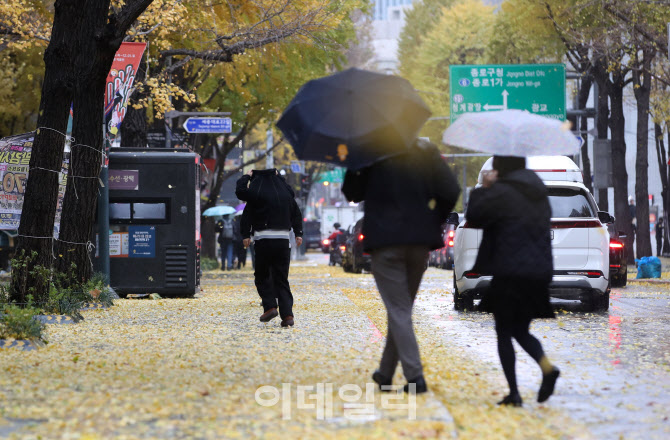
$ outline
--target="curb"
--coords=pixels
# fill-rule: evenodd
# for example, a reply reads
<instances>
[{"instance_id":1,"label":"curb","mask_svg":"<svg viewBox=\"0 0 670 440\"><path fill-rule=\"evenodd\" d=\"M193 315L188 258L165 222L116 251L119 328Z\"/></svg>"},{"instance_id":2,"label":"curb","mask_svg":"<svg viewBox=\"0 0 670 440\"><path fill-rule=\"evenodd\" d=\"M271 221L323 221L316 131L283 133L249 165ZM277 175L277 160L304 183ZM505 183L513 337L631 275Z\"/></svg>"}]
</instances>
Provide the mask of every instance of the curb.
<instances>
[{"instance_id":1,"label":"curb","mask_svg":"<svg viewBox=\"0 0 670 440\"><path fill-rule=\"evenodd\" d=\"M648 279L642 278L640 279L630 279L629 278L628 283L646 283L662 285L670 285L670 280L666 279Z\"/></svg>"}]
</instances>

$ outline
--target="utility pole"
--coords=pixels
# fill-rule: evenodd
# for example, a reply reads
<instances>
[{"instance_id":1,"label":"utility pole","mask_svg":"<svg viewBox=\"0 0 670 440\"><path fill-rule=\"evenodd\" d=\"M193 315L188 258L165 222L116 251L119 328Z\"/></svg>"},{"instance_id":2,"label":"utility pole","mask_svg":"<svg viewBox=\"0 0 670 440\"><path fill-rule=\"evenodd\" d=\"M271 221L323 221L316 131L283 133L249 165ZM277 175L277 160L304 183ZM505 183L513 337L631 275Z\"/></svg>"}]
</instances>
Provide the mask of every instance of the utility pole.
<instances>
[{"instance_id":1,"label":"utility pole","mask_svg":"<svg viewBox=\"0 0 670 440\"><path fill-rule=\"evenodd\" d=\"M274 142L272 129L268 128L266 135L266 169L270 169L274 167L273 155L272 150L273 144Z\"/></svg>"}]
</instances>

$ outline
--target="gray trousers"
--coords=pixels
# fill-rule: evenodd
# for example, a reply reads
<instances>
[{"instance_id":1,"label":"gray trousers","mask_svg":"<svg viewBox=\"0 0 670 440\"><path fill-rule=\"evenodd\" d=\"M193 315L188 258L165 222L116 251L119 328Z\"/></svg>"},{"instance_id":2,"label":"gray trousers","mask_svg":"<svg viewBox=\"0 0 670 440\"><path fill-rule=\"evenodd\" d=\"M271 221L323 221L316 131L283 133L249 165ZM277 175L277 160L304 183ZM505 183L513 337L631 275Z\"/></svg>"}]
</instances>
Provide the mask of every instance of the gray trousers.
<instances>
[{"instance_id":1,"label":"gray trousers","mask_svg":"<svg viewBox=\"0 0 670 440\"><path fill-rule=\"evenodd\" d=\"M412 307L425 269L429 250L427 246L405 245L407 246L393 246L377 249L372 252L372 272L382 299L387 309L388 327L386 343L380 364L380 374L391 379L400 360L406 380L411 380L415 379L423 374L418 345L413 329L412 318Z\"/></svg>"}]
</instances>

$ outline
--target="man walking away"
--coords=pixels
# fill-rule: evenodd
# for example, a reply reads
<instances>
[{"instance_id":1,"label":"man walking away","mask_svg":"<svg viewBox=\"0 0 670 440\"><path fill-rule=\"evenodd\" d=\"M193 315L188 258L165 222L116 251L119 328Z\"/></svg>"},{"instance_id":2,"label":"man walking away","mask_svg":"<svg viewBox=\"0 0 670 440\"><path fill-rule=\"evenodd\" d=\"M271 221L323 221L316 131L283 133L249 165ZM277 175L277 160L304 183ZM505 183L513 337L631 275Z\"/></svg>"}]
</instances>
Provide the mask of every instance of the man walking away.
<instances>
[{"instance_id":1,"label":"man walking away","mask_svg":"<svg viewBox=\"0 0 670 440\"><path fill-rule=\"evenodd\" d=\"M364 216L362 233L364 237L363 244L365 251L372 253L371 269L381 296L387 310L388 328L386 343L378 370L373 375L373 380L384 390L390 386L399 360L408 383L404 388L406 392L422 393L427 391L418 346L412 324L412 308L426 264L429 251L443 246L441 227L457 200L460 190L455 178L446 165L433 144L420 139L405 153L386 159L360 171L347 171L342 190L348 200L356 202L365 201Z\"/></svg>"},{"instance_id":2,"label":"man walking away","mask_svg":"<svg viewBox=\"0 0 670 440\"><path fill-rule=\"evenodd\" d=\"M465 217L470 227L483 229L483 235L473 272L493 275L493 279L480 304L480 309L494 314L500 361L511 392L498 405L522 406L522 400L517 387L515 368L515 355L512 338L539 364L543 377L537 400L542 403L550 397L560 373L545 356L541 343L528 332L531 320L535 318L553 318L554 314L550 304L548 287L553 275L553 266L551 242L551 211L546 188L536 173L525 168L526 162L524 157L494 156L493 169L483 176L482 187L472 191Z\"/></svg>"},{"instance_id":3,"label":"man walking away","mask_svg":"<svg viewBox=\"0 0 670 440\"><path fill-rule=\"evenodd\" d=\"M264 311L259 320L266 323L280 314L282 320L281 327L294 326L293 299L288 280L290 260L289 234L292 229L295 234L298 247L302 242L302 215L297 205L293 191L276 169L253 170L251 175L245 175L237 181L236 194L239 199L247 202L243 212L241 223L241 233L245 247L249 246L253 237L255 252L255 283L263 304Z\"/></svg>"},{"instance_id":4,"label":"man walking away","mask_svg":"<svg viewBox=\"0 0 670 440\"><path fill-rule=\"evenodd\" d=\"M233 221L227 214L220 223L217 228L219 232L218 242L221 250L221 270L232 270L233 268L234 249L233 240L234 236L233 225Z\"/></svg>"}]
</instances>

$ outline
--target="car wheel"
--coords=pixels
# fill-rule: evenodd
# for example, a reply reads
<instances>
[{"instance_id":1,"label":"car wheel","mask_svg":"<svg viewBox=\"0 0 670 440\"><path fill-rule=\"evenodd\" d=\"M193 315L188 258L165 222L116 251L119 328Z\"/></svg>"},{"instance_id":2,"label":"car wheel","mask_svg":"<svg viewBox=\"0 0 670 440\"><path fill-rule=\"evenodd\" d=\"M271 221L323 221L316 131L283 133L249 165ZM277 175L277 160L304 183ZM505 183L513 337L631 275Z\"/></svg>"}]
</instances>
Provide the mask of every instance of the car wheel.
<instances>
[{"instance_id":1,"label":"car wheel","mask_svg":"<svg viewBox=\"0 0 670 440\"><path fill-rule=\"evenodd\" d=\"M611 283L612 287L625 287L627 284L627 273L623 273L625 274L620 274L612 277L612 279Z\"/></svg>"},{"instance_id":2,"label":"car wheel","mask_svg":"<svg viewBox=\"0 0 670 440\"><path fill-rule=\"evenodd\" d=\"M455 271L453 274L453 289L454 309L458 311L472 310L474 305L473 298L468 295L464 295L460 293L457 287L455 276Z\"/></svg>"},{"instance_id":3,"label":"car wheel","mask_svg":"<svg viewBox=\"0 0 670 440\"><path fill-rule=\"evenodd\" d=\"M591 297L588 301L587 307L591 310L596 312L601 311L607 311L609 307L610 297L610 290L609 285L605 294L601 294L593 290Z\"/></svg>"},{"instance_id":4,"label":"car wheel","mask_svg":"<svg viewBox=\"0 0 670 440\"><path fill-rule=\"evenodd\" d=\"M352 265L352 272L358 274L362 273L362 267L356 264L356 260L357 259L353 258Z\"/></svg>"}]
</instances>

